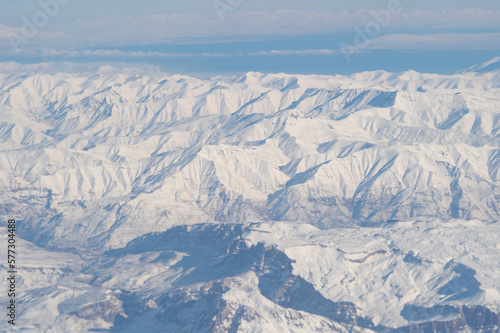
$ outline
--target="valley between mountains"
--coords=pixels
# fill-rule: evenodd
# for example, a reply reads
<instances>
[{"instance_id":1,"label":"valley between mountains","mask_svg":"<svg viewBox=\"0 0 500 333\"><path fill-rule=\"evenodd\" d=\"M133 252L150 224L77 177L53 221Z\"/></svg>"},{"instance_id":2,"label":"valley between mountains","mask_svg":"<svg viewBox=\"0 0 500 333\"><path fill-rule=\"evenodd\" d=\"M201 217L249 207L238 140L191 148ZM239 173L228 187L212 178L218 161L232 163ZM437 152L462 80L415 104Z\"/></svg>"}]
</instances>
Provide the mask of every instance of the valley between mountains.
<instances>
[{"instance_id":1,"label":"valley between mountains","mask_svg":"<svg viewBox=\"0 0 500 333\"><path fill-rule=\"evenodd\" d=\"M138 69L103 66L90 71L74 66L0 64L0 209L3 217L18 219L20 289L18 331L29 332L302 332L498 332L500 325L500 88L499 58L454 75L374 72L335 76L250 73L202 79L179 75L154 75ZM0 279L8 274L2 262ZM0 330L13 329L1 321Z\"/></svg>"}]
</instances>

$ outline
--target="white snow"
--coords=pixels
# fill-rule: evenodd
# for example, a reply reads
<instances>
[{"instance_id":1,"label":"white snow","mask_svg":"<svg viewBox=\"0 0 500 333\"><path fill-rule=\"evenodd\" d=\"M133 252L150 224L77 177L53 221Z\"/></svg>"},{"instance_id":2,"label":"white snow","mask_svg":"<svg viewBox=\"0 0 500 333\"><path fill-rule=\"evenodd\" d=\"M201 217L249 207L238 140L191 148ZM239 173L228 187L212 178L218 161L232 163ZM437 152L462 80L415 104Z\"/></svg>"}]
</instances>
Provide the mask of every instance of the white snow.
<instances>
[{"instance_id":1,"label":"white snow","mask_svg":"<svg viewBox=\"0 0 500 333\"><path fill-rule=\"evenodd\" d=\"M394 327L457 319L459 306L483 307L500 314L499 218L500 214L500 86L494 61L456 75L423 74L412 71L402 73L368 72L347 76L298 75L250 73L204 80L180 75L150 75L141 69L58 64L19 65L12 63L0 63L0 194L2 215L19 220L21 323L28 332L65 332L98 329L136 332L141 326L152 332L177 331L299 332L362 331L379 330L374 325ZM7 330L5 322L0 322L0 330Z\"/></svg>"}]
</instances>

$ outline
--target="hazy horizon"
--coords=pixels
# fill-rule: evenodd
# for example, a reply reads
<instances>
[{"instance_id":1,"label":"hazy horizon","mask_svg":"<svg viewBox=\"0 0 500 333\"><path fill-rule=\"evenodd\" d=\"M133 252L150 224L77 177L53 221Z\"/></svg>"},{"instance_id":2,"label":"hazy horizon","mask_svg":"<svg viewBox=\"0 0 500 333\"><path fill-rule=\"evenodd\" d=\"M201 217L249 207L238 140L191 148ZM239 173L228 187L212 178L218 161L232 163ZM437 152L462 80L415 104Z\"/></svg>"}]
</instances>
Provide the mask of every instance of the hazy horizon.
<instances>
[{"instance_id":1,"label":"hazy horizon","mask_svg":"<svg viewBox=\"0 0 500 333\"><path fill-rule=\"evenodd\" d=\"M278 1L274 2L234 0L195 1L188 4L171 2L157 3L146 1L139 6L131 1L109 1L102 5L92 0L84 4L66 0L45 0L5 4L0 17L0 61L15 61L21 63L35 63L49 61L131 63L148 64L170 73L193 74L220 74L256 71L267 73L284 72L298 74L344 74L381 69L393 72L411 70L444 74L450 74L500 55L500 4L492 1L484 1L473 8L465 1L415 2L408 0L367 1L345 4L322 1Z\"/></svg>"}]
</instances>

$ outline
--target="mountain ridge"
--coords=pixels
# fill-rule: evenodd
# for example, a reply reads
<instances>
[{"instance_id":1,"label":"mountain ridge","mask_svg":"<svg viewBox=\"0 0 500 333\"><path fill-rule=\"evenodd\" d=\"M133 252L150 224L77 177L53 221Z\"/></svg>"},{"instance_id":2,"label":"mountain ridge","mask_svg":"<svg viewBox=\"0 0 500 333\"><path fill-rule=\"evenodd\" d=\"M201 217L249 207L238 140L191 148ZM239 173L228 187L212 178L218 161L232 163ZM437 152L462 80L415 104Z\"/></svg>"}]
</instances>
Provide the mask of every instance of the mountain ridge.
<instances>
[{"instance_id":1,"label":"mountain ridge","mask_svg":"<svg viewBox=\"0 0 500 333\"><path fill-rule=\"evenodd\" d=\"M43 206L54 208L60 203L78 216L89 212L89 207L97 208L96 215L108 217L108 222L87 227L100 229L107 225L128 224L126 216L113 218L122 211L157 209L151 220L159 221L165 215L183 223L199 223L205 220L216 221L300 220L323 226L369 224L424 215L445 218L464 218L497 219L499 212L494 203L498 198L498 168L494 163L498 145L499 115L483 105L499 106L498 91L482 87L484 94L478 99L477 76L457 75L446 77L408 72L400 74L376 72L357 74L351 77L269 75L250 73L237 77L207 81L178 76L156 79L134 75L93 76L66 74L3 75L0 94L3 112L0 135L4 149L3 169L8 170L17 164L26 174L4 173L3 183L16 178L24 190L42 189L50 199ZM481 199L477 200L472 193L477 185L482 187ZM172 200L158 210L163 193ZM391 82L388 86L374 86L378 81ZM158 224L150 232L165 228ZM96 200L110 201L101 206ZM418 91L423 86L428 87L425 93ZM412 195L406 188L416 189ZM435 197L424 203L425 197ZM116 207L109 212L104 207Z\"/></svg>"},{"instance_id":2,"label":"mountain ridge","mask_svg":"<svg viewBox=\"0 0 500 333\"><path fill-rule=\"evenodd\" d=\"M17 232L25 258L19 266L23 274L21 300L25 306L26 330L36 332L101 331L135 331L146 326L149 331L280 332L379 332L439 329L494 332L500 321L498 221L500 213L500 88L493 74L473 72L450 75L375 72L336 76L247 73L237 76L202 79L179 75L150 74L142 70L105 67L83 71L81 66L29 65L0 64L0 203L2 215L18 219Z\"/></svg>"}]
</instances>

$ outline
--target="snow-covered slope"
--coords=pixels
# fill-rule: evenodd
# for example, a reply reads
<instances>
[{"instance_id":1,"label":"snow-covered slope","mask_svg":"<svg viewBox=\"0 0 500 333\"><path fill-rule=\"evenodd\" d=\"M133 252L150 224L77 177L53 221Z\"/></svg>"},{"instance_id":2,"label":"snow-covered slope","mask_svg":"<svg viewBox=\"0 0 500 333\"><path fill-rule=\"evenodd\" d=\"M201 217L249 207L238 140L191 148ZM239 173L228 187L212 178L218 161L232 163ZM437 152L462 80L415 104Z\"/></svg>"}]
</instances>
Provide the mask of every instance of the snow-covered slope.
<instances>
[{"instance_id":1,"label":"snow-covered slope","mask_svg":"<svg viewBox=\"0 0 500 333\"><path fill-rule=\"evenodd\" d=\"M119 246L144 233L164 230L177 224L279 220L284 221L304 221L320 227L368 225L423 216L443 218L475 218L491 222L498 219L499 178L500 90L485 78L465 74L447 77L409 72L398 74L375 72L345 77L274 75L252 73L232 78L217 78L205 81L183 76L154 77L126 74L4 74L0 77L1 139L0 179L4 193L16 200L15 208L28 214L22 230L38 242L65 247L91 244L100 249ZM138 220L144 220L140 229L136 227Z\"/></svg>"},{"instance_id":2,"label":"snow-covered slope","mask_svg":"<svg viewBox=\"0 0 500 333\"><path fill-rule=\"evenodd\" d=\"M476 65L465 71L467 72L476 72L480 73L495 72L499 72L500 70L500 57L496 57L482 64Z\"/></svg>"},{"instance_id":3,"label":"snow-covered slope","mask_svg":"<svg viewBox=\"0 0 500 333\"><path fill-rule=\"evenodd\" d=\"M178 75L155 76L139 70L102 67L94 71L56 71L52 65L21 66L3 63L0 79L0 206L3 215L19 219L19 233L36 262L26 266L25 318L33 331L79 331L95 328L134 332L147 322L151 331L193 332L206 331L280 332L381 331L407 326L422 330L435 321L469 329L497 326L500 310L498 254L498 221L500 214L500 82L496 71L471 71L449 76L411 72L394 74L381 71L345 76L309 76L253 73L204 80ZM46 258L67 257L63 265ZM477 310L488 318L478 323ZM42 318L36 317L44 308L48 313ZM470 227L470 233L454 234Z\"/></svg>"},{"instance_id":4,"label":"snow-covered slope","mask_svg":"<svg viewBox=\"0 0 500 333\"><path fill-rule=\"evenodd\" d=\"M304 223L276 222L248 224L214 224L174 227L165 232L142 236L120 249L110 250L99 256L92 256L82 252L77 255L44 250L24 240L17 245L23 250L21 263L18 268L23 279L18 327L30 332L140 332L356 332L497 332L500 327L500 267L499 226L478 221L459 221L423 220L410 223L397 223L381 228L341 229L321 230ZM13 331L6 322L0 322L0 329Z\"/></svg>"}]
</instances>

